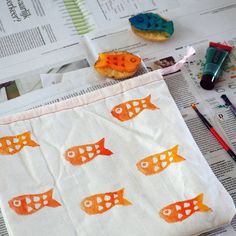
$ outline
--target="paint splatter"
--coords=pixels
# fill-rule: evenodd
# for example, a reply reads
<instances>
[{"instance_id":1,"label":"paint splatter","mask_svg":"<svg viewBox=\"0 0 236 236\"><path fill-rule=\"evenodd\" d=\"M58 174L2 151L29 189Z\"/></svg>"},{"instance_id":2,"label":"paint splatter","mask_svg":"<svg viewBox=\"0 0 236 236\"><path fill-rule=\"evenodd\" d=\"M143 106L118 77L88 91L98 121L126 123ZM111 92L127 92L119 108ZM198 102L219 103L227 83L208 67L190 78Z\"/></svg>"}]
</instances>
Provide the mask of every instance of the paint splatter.
<instances>
[{"instance_id":1,"label":"paint splatter","mask_svg":"<svg viewBox=\"0 0 236 236\"><path fill-rule=\"evenodd\" d=\"M104 146L105 139L104 138L102 139L96 143L88 144L77 146L72 147L65 151L64 155L65 159L71 163L73 165L82 165L87 163L91 161L96 157L99 155L108 156L112 155L114 153L108 149L107 150Z\"/></svg>"},{"instance_id":2,"label":"paint splatter","mask_svg":"<svg viewBox=\"0 0 236 236\"><path fill-rule=\"evenodd\" d=\"M170 165L173 163L175 163L180 162L185 160L186 159L182 157L177 154L178 150L178 145L177 145L172 148L160 153L149 156L139 161L136 165L139 171L143 173L145 175L153 175L159 173L165 169Z\"/></svg>"},{"instance_id":3,"label":"paint splatter","mask_svg":"<svg viewBox=\"0 0 236 236\"><path fill-rule=\"evenodd\" d=\"M159 212L160 217L164 219L165 221L169 223L173 223L180 222L191 216L193 214L197 212L208 212L213 211L207 205L203 204L203 198L204 196L202 192L201 194L196 197L192 199L178 202L176 202L165 207Z\"/></svg>"},{"instance_id":4,"label":"paint splatter","mask_svg":"<svg viewBox=\"0 0 236 236\"><path fill-rule=\"evenodd\" d=\"M31 133L29 132L25 132L25 133L14 136L7 136L0 138L0 155L13 155L19 152L26 146L35 147L40 146L36 142L31 139Z\"/></svg>"},{"instance_id":5,"label":"paint splatter","mask_svg":"<svg viewBox=\"0 0 236 236\"><path fill-rule=\"evenodd\" d=\"M14 210L17 214L22 215L29 215L34 213L46 206L49 207L57 207L61 206L61 204L52 198L53 190L54 189L50 189L49 191L39 194L28 194L20 196L14 198L8 202L10 208Z\"/></svg>"},{"instance_id":6,"label":"paint splatter","mask_svg":"<svg viewBox=\"0 0 236 236\"><path fill-rule=\"evenodd\" d=\"M120 190L114 192L110 192L93 195L86 198L82 201L80 205L82 210L86 212L87 214L92 215L97 214L101 214L109 210L113 207L117 205L121 205L125 206L133 204L123 197L124 193L124 189L120 189Z\"/></svg>"},{"instance_id":7,"label":"paint splatter","mask_svg":"<svg viewBox=\"0 0 236 236\"><path fill-rule=\"evenodd\" d=\"M157 106L151 103L151 95L148 96L142 99L131 100L120 104L116 106L112 109L111 114L116 118L122 122L125 121L127 121L134 118L140 114L144 109L154 110L159 109Z\"/></svg>"}]
</instances>

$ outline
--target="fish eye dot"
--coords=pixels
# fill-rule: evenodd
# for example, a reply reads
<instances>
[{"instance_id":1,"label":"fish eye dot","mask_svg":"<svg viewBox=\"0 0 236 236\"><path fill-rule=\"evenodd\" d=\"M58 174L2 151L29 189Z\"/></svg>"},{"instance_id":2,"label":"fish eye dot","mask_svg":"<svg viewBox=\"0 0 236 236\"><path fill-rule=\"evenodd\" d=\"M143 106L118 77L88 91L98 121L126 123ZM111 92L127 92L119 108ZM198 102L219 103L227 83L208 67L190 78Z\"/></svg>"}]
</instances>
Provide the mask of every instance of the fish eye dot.
<instances>
[{"instance_id":1,"label":"fish eye dot","mask_svg":"<svg viewBox=\"0 0 236 236\"><path fill-rule=\"evenodd\" d=\"M171 214L171 210L169 209L165 209L163 212L163 214L169 216Z\"/></svg>"},{"instance_id":2,"label":"fish eye dot","mask_svg":"<svg viewBox=\"0 0 236 236\"><path fill-rule=\"evenodd\" d=\"M118 115L119 114L122 112L122 108L116 108L115 111Z\"/></svg>"},{"instance_id":3,"label":"fish eye dot","mask_svg":"<svg viewBox=\"0 0 236 236\"><path fill-rule=\"evenodd\" d=\"M147 163L149 162L141 162L141 167L143 168L147 168L149 164Z\"/></svg>"},{"instance_id":4,"label":"fish eye dot","mask_svg":"<svg viewBox=\"0 0 236 236\"><path fill-rule=\"evenodd\" d=\"M68 157L71 158L75 157L75 152L73 151L69 151L67 154Z\"/></svg>"},{"instance_id":5,"label":"fish eye dot","mask_svg":"<svg viewBox=\"0 0 236 236\"><path fill-rule=\"evenodd\" d=\"M137 61L136 58L131 58L130 61L134 63L135 62Z\"/></svg>"},{"instance_id":6,"label":"fish eye dot","mask_svg":"<svg viewBox=\"0 0 236 236\"><path fill-rule=\"evenodd\" d=\"M91 207L92 205L92 201L88 200L87 199L84 203L84 206L87 207Z\"/></svg>"},{"instance_id":7,"label":"fish eye dot","mask_svg":"<svg viewBox=\"0 0 236 236\"><path fill-rule=\"evenodd\" d=\"M18 207L21 206L21 201L19 200L14 200L13 202L14 206Z\"/></svg>"}]
</instances>

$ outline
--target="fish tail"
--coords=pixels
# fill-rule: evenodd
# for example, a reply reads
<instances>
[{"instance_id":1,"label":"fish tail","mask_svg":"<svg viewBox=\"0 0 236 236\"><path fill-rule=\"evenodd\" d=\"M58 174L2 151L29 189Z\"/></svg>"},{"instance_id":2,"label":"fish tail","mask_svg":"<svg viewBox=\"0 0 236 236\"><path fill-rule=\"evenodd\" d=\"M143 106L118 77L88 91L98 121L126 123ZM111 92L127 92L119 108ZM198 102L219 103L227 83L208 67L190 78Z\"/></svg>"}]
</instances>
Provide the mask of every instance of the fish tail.
<instances>
[{"instance_id":1,"label":"fish tail","mask_svg":"<svg viewBox=\"0 0 236 236\"><path fill-rule=\"evenodd\" d=\"M113 154L114 153L110 150L105 148L104 144L105 142L105 138L103 138L96 143L98 146L99 144L99 148L101 152L99 153L102 155L104 155L109 156Z\"/></svg>"},{"instance_id":2,"label":"fish tail","mask_svg":"<svg viewBox=\"0 0 236 236\"><path fill-rule=\"evenodd\" d=\"M95 67L98 68L102 68L106 66L107 66L107 64L106 55L103 53L99 53L99 56L95 64Z\"/></svg>"},{"instance_id":3,"label":"fish tail","mask_svg":"<svg viewBox=\"0 0 236 236\"><path fill-rule=\"evenodd\" d=\"M26 136L26 137L27 144L25 145L33 147L40 146L40 145L36 143L36 142L31 139L31 133L29 131L25 133L20 136Z\"/></svg>"},{"instance_id":4,"label":"fish tail","mask_svg":"<svg viewBox=\"0 0 236 236\"><path fill-rule=\"evenodd\" d=\"M175 146L171 148L173 154L177 154L179 146L180 145L175 145Z\"/></svg>"},{"instance_id":5,"label":"fish tail","mask_svg":"<svg viewBox=\"0 0 236 236\"><path fill-rule=\"evenodd\" d=\"M126 189L123 188L117 191L119 198L119 204L122 205L132 205L132 203L126 199L125 199L123 195L124 195L124 190Z\"/></svg>"},{"instance_id":6,"label":"fish tail","mask_svg":"<svg viewBox=\"0 0 236 236\"><path fill-rule=\"evenodd\" d=\"M174 156L174 161L176 162L180 162L186 160L185 158L177 154L179 146L180 145L176 145L172 148L172 152Z\"/></svg>"},{"instance_id":7,"label":"fish tail","mask_svg":"<svg viewBox=\"0 0 236 236\"><path fill-rule=\"evenodd\" d=\"M212 211L212 209L208 207L208 206L203 203L204 194L202 193L198 195L195 199L198 203L197 204L199 208L199 211L202 212L207 212Z\"/></svg>"},{"instance_id":8,"label":"fish tail","mask_svg":"<svg viewBox=\"0 0 236 236\"><path fill-rule=\"evenodd\" d=\"M159 109L157 106L152 103L151 102L151 95L148 95L145 99L147 105L147 109L153 110L158 109Z\"/></svg>"},{"instance_id":9,"label":"fish tail","mask_svg":"<svg viewBox=\"0 0 236 236\"><path fill-rule=\"evenodd\" d=\"M59 202L52 198L53 190L54 189L50 189L50 190L44 193L45 194L49 197L47 198L48 200L48 204L45 206L52 207L58 207L62 205L59 203Z\"/></svg>"},{"instance_id":10,"label":"fish tail","mask_svg":"<svg viewBox=\"0 0 236 236\"><path fill-rule=\"evenodd\" d=\"M57 201L55 199L51 199L48 203L47 206L50 207L54 207L52 208L57 207L61 206L61 204Z\"/></svg>"}]
</instances>

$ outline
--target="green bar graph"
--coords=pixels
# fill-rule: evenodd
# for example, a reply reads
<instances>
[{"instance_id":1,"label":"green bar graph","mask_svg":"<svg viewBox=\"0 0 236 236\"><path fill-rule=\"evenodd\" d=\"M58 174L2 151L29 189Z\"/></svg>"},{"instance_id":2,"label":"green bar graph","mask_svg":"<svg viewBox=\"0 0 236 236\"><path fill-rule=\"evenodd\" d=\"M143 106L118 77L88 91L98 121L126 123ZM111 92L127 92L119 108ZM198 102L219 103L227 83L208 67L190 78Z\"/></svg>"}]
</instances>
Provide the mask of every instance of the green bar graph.
<instances>
[{"instance_id":1,"label":"green bar graph","mask_svg":"<svg viewBox=\"0 0 236 236\"><path fill-rule=\"evenodd\" d=\"M64 4L72 20L74 26L76 30L79 35L83 35L88 33L92 31L93 30L93 26L89 21L89 16L90 16L88 11L84 9L84 5L85 1L83 0L64 0Z\"/></svg>"}]
</instances>

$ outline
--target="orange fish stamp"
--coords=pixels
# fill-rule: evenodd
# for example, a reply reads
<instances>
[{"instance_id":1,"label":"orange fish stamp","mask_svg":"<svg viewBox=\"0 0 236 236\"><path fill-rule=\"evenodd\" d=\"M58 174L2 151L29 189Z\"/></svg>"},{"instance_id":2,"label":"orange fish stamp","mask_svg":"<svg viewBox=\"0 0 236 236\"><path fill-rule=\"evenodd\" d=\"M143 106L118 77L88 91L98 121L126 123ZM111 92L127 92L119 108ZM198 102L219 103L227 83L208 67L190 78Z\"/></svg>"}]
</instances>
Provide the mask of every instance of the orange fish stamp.
<instances>
[{"instance_id":1,"label":"orange fish stamp","mask_svg":"<svg viewBox=\"0 0 236 236\"><path fill-rule=\"evenodd\" d=\"M82 210L86 212L86 213L90 215L101 214L109 210L113 207L117 205L121 205L125 206L133 204L123 197L124 193L124 188L114 192L110 192L93 195L88 197L83 200L82 201L80 205Z\"/></svg>"},{"instance_id":2,"label":"orange fish stamp","mask_svg":"<svg viewBox=\"0 0 236 236\"><path fill-rule=\"evenodd\" d=\"M108 149L107 150L104 146L105 139L103 138L96 143L88 144L77 146L72 147L65 151L64 155L65 159L71 163L73 165L82 165L93 160L93 159L99 155L108 156L112 155L114 153Z\"/></svg>"},{"instance_id":3,"label":"orange fish stamp","mask_svg":"<svg viewBox=\"0 0 236 236\"><path fill-rule=\"evenodd\" d=\"M141 99L131 100L120 104L116 106L112 109L111 114L116 118L122 122L125 121L127 121L134 118L140 114L144 109L154 110L159 109L157 106L151 103L151 95Z\"/></svg>"},{"instance_id":4,"label":"orange fish stamp","mask_svg":"<svg viewBox=\"0 0 236 236\"><path fill-rule=\"evenodd\" d=\"M115 51L111 52L108 52L100 53L98 59L95 64L95 69L102 75L111 78L120 79L124 79L133 76L138 70L140 66L141 62L141 58L135 55L128 52L122 51Z\"/></svg>"},{"instance_id":5,"label":"orange fish stamp","mask_svg":"<svg viewBox=\"0 0 236 236\"><path fill-rule=\"evenodd\" d=\"M175 163L181 162L185 160L186 159L177 154L178 150L178 145L177 145L172 148L160 153L149 156L139 161L136 165L139 171L148 176L149 175L153 175L158 173L162 171L167 168L170 164Z\"/></svg>"},{"instance_id":6,"label":"orange fish stamp","mask_svg":"<svg viewBox=\"0 0 236 236\"><path fill-rule=\"evenodd\" d=\"M53 207L53 208L61 206L61 204L52 198L53 189L50 189L50 190L44 193L38 194L29 194L16 197L12 199L8 202L10 208L14 210L17 214L22 215L29 215L34 213L46 206L49 207Z\"/></svg>"},{"instance_id":7,"label":"orange fish stamp","mask_svg":"<svg viewBox=\"0 0 236 236\"><path fill-rule=\"evenodd\" d=\"M192 199L178 202L176 202L167 206L160 210L159 214L161 218L163 218L166 222L171 223L181 222L182 221L189 217L193 214L197 212L210 212L213 210L207 206L208 205L203 204L203 198L204 196L202 192L201 194L196 197Z\"/></svg>"},{"instance_id":8,"label":"orange fish stamp","mask_svg":"<svg viewBox=\"0 0 236 236\"><path fill-rule=\"evenodd\" d=\"M29 132L25 132L25 133L14 136L7 136L0 138L0 155L13 155L19 152L26 146L34 147L41 146L31 139L31 133Z\"/></svg>"}]
</instances>

